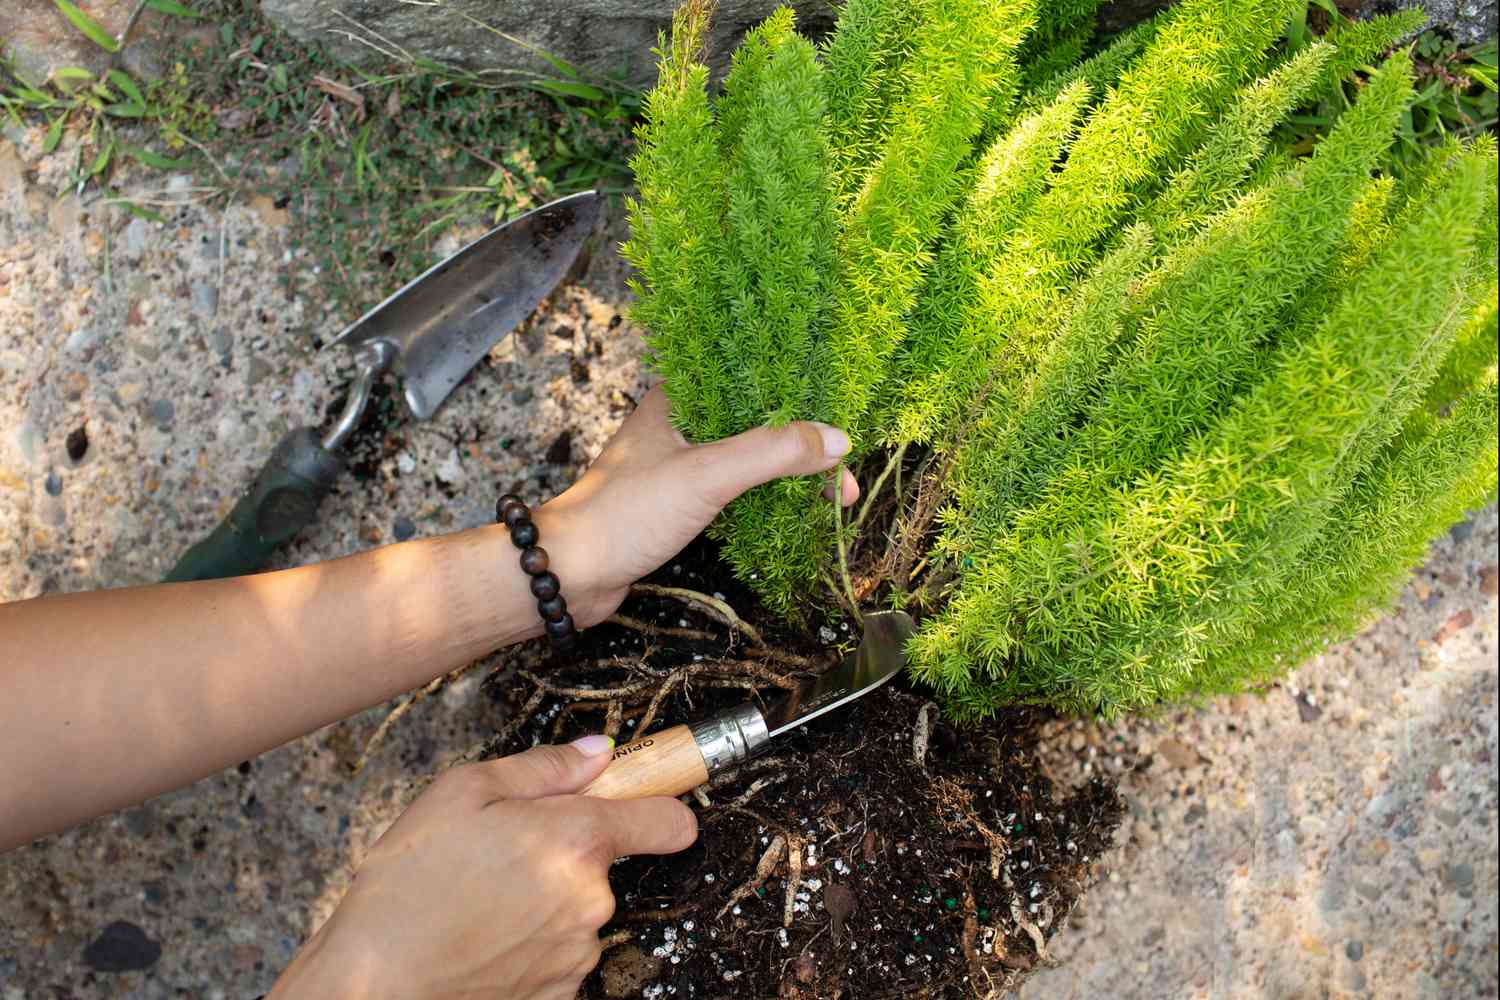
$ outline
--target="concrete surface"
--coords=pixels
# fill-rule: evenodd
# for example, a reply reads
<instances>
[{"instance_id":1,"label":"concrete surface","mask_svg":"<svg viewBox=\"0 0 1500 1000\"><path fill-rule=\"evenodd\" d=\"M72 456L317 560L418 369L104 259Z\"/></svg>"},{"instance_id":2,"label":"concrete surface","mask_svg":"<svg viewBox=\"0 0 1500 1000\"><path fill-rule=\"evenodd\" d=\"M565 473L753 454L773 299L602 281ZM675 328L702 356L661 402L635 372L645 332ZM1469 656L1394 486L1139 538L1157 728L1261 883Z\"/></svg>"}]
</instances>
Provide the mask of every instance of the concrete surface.
<instances>
[{"instance_id":1,"label":"concrete surface","mask_svg":"<svg viewBox=\"0 0 1500 1000\"><path fill-rule=\"evenodd\" d=\"M1086 901L1025 997L1494 996L1496 989L1496 519L1493 507L1437 546L1393 617L1299 670L1300 704L1285 690L1108 729L1058 724L1049 745L1056 772L1069 781L1098 766L1120 773L1131 808L1108 880ZM323 315L306 291L315 281L284 248L286 220L270 203L181 207L160 227L57 192L68 156L41 159L39 132L12 129L0 144L0 599L153 581L225 511L285 429L313 419L334 396L344 359L312 350L351 317ZM366 848L398 813L416 778L479 740L491 723L473 673L412 709L361 776L348 773L385 711L375 709L176 793L0 857L0 998L250 998L266 988L306 934L332 910ZM585 278L518 337L502 345L429 425L398 424L368 480L346 480L323 520L283 561L323 559L414 533L442 532L481 521L497 489L517 488L537 499L563 487L601 446L640 389L636 333L614 319L625 299L620 266L606 245ZM126 189L163 188L157 200L191 200L191 182L148 175ZM574 439L566 462L545 459L563 429ZM88 449L74 461L67 441L84 427Z\"/></svg>"}]
</instances>

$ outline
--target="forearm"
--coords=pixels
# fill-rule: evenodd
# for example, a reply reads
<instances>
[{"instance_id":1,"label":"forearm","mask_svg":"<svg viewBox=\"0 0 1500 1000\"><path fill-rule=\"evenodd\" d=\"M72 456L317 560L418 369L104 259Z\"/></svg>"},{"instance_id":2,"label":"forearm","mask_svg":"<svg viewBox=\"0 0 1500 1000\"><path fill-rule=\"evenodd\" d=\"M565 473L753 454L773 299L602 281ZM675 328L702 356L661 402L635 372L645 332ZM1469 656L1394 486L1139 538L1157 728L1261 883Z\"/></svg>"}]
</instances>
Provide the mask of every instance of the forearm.
<instances>
[{"instance_id":1,"label":"forearm","mask_svg":"<svg viewBox=\"0 0 1500 1000\"><path fill-rule=\"evenodd\" d=\"M503 528L487 528L375 550L322 564L248 577L57 596L0 606L0 827L0 849L175 788L375 704L505 645L541 632L534 602Z\"/></svg>"}]
</instances>

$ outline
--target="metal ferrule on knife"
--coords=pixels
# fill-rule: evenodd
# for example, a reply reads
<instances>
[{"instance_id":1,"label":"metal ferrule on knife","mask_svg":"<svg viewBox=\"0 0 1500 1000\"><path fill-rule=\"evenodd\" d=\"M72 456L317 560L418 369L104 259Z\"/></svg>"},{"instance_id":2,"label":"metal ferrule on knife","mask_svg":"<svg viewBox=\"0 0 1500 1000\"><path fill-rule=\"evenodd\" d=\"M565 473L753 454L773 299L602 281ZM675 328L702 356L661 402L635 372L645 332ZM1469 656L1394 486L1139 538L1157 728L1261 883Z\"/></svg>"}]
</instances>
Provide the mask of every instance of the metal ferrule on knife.
<instances>
[{"instance_id":1,"label":"metal ferrule on knife","mask_svg":"<svg viewBox=\"0 0 1500 1000\"><path fill-rule=\"evenodd\" d=\"M754 704L746 703L693 725L691 731L695 745L702 756L707 773L711 776L729 766L746 760L770 742L770 732L763 714Z\"/></svg>"},{"instance_id":2,"label":"metal ferrule on knife","mask_svg":"<svg viewBox=\"0 0 1500 1000\"><path fill-rule=\"evenodd\" d=\"M615 749L611 763L583 792L588 795L616 799L683 794L706 782L711 776L751 757L779 736L856 699L891 679L905 665L904 646L916 629L911 618L902 611L881 611L866 613L860 646L832 669L794 685L788 694L763 710L748 702L691 726L681 725L640 737Z\"/></svg>"}]
</instances>

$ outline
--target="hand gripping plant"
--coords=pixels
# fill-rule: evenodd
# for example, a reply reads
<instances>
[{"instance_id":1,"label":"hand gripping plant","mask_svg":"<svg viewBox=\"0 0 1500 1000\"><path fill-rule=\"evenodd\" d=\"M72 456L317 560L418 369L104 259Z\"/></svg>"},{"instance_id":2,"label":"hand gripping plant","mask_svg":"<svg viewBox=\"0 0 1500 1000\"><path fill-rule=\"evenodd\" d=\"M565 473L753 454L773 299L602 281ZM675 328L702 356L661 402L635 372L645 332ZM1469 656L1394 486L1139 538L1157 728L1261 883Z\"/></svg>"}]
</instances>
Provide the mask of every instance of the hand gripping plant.
<instances>
[{"instance_id":1,"label":"hand gripping plant","mask_svg":"<svg viewBox=\"0 0 1500 1000\"><path fill-rule=\"evenodd\" d=\"M1276 47L1295 1L1187 0L1078 63L1095 3L1038 4L1028 0L847 0L834 34L819 47L799 36L785 8L747 35L716 98L698 56L711 4L690 0L678 11L641 129L628 256L639 270L637 311L683 432L698 441L794 419L824 419L849 429L868 496L845 523L806 480L770 484L735 502L714 528L735 571L782 613L818 599L881 600L920 611L924 625L909 650L915 676L939 689L954 716L974 719L1016 700L1104 714L1253 685L1276 676L1389 601L1432 537L1496 490L1496 147L1491 139L1436 147L1419 169L1392 177L1381 166L1412 91L1410 60L1400 52L1369 65L1413 26L1406 16L1350 25L1292 53ZM1274 130L1295 108L1323 95L1356 93L1311 153L1278 141Z\"/></svg>"}]
</instances>

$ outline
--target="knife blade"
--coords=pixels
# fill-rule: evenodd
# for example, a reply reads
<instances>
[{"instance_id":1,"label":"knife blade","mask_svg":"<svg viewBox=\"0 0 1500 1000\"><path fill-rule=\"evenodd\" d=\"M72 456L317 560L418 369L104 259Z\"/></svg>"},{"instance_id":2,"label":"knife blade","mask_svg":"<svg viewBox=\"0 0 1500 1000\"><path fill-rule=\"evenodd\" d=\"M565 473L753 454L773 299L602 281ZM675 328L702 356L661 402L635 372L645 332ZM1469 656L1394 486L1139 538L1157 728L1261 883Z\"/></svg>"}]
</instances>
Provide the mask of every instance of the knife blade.
<instances>
[{"instance_id":1,"label":"knife blade","mask_svg":"<svg viewBox=\"0 0 1500 1000\"><path fill-rule=\"evenodd\" d=\"M892 679L905 665L904 645L916 630L913 620L902 610L866 613L860 645L834 668L809 680L764 710L752 703L743 704L691 726L683 724L616 747L611 763L582 793L608 799L627 799L684 794L706 781L714 774L743 761L765 749L772 740L812 720L847 705Z\"/></svg>"}]
</instances>

